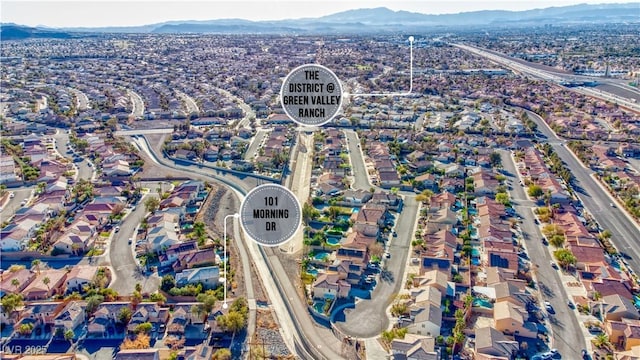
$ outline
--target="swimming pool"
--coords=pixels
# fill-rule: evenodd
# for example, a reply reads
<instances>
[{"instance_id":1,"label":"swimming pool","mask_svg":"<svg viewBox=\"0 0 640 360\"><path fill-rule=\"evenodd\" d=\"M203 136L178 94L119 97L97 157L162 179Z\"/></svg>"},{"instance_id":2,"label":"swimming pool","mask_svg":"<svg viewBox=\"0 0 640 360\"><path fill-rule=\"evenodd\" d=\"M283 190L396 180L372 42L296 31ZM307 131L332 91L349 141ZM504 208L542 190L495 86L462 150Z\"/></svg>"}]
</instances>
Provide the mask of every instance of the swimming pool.
<instances>
[{"instance_id":1,"label":"swimming pool","mask_svg":"<svg viewBox=\"0 0 640 360\"><path fill-rule=\"evenodd\" d=\"M316 276L317 276L318 272L319 271L315 268L311 266L309 266L308 268L307 266L306 272L311 275Z\"/></svg>"},{"instance_id":2,"label":"swimming pool","mask_svg":"<svg viewBox=\"0 0 640 360\"><path fill-rule=\"evenodd\" d=\"M342 236L333 236L329 235L328 237L327 235L326 243L330 245L335 245L333 246L340 244Z\"/></svg>"},{"instance_id":3,"label":"swimming pool","mask_svg":"<svg viewBox=\"0 0 640 360\"><path fill-rule=\"evenodd\" d=\"M493 304L490 302L484 299L481 298L477 298L473 300L473 306L480 307L489 308L493 308Z\"/></svg>"},{"instance_id":4,"label":"swimming pool","mask_svg":"<svg viewBox=\"0 0 640 360\"><path fill-rule=\"evenodd\" d=\"M314 257L317 260L323 261L327 259L328 259L329 255L330 255L329 252L326 252L322 251L315 254Z\"/></svg>"}]
</instances>

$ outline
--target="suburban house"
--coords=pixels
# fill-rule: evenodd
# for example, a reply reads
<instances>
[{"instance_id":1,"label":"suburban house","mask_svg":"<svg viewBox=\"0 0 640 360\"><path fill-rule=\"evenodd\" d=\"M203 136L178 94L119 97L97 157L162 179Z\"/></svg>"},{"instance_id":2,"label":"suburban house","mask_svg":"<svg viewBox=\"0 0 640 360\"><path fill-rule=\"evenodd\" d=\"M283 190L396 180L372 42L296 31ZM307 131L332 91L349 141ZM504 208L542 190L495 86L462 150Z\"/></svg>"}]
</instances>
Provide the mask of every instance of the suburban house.
<instances>
[{"instance_id":1,"label":"suburban house","mask_svg":"<svg viewBox=\"0 0 640 360\"><path fill-rule=\"evenodd\" d=\"M208 266L198 268L186 269L176 274L175 279L177 286L183 286L187 284L194 284L201 283L205 289L213 289L217 287L219 283L220 275L219 266Z\"/></svg>"},{"instance_id":2,"label":"suburban house","mask_svg":"<svg viewBox=\"0 0 640 360\"><path fill-rule=\"evenodd\" d=\"M64 309L54 320L54 333L58 336L63 337L66 331L71 330L75 334L74 338L78 336L78 333L75 329L85 321L85 316L86 302L82 301L70 301Z\"/></svg>"},{"instance_id":3,"label":"suburban house","mask_svg":"<svg viewBox=\"0 0 640 360\"><path fill-rule=\"evenodd\" d=\"M436 360L440 359L439 352L435 348L435 338L432 336L426 336L408 333L404 337L403 339L394 339L391 343L391 353L394 360Z\"/></svg>"},{"instance_id":4,"label":"suburban house","mask_svg":"<svg viewBox=\"0 0 640 360\"><path fill-rule=\"evenodd\" d=\"M492 327L482 327L475 330L476 339L475 348L475 360L482 360L512 359L519 350L519 343L511 339L498 330Z\"/></svg>"},{"instance_id":5,"label":"suburban house","mask_svg":"<svg viewBox=\"0 0 640 360\"><path fill-rule=\"evenodd\" d=\"M344 280L340 279L340 275L336 273L320 273L312 285L313 293L313 297L322 299L327 298L341 298L348 297L351 289L351 284Z\"/></svg>"}]
</instances>

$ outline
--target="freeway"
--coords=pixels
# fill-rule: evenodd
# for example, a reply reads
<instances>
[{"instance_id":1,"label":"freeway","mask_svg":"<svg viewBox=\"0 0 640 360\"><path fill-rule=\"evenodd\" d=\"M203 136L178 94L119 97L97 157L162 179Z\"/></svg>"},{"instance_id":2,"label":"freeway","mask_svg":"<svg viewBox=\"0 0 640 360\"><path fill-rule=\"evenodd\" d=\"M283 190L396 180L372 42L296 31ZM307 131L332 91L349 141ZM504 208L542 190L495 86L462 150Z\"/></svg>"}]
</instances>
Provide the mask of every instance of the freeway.
<instances>
[{"instance_id":1,"label":"freeway","mask_svg":"<svg viewBox=\"0 0 640 360\"><path fill-rule=\"evenodd\" d=\"M534 202L528 199L522 186L516 185L516 182L519 178L513 159L508 151L499 150L507 179L511 182L509 193L517 213L523 217L520 227L524 241L523 244L531 260L532 272L538 285L540 303L545 300L550 302L557 314L549 315L548 319L551 324L552 334L550 347L556 347L565 359L577 359L581 357L580 350L585 348L585 340L582 334L581 328L574 313L567 305L569 299L558 273L550 266L551 256L547 247L540 241L543 237L539 226L534 223L535 216L533 212L535 206Z\"/></svg>"},{"instance_id":2,"label":"freeway","mask_svg":"<svg viewBox=\"0 0 640 360\"><path fill-rule=\"evenodd\" d=\"M620 252L624 252L631 257L628 261L634 272L640 272L640 227L619 207L612 208L609 204L616 202L612 197L593 176L594 172L584 166L563 144L563 140L559 138L539 116L531 112L527 114L537 123L539 131L546 137L547 141L562 160L572 172L575 178L573 186L581 202L602 228L612 232L612 242Z\"/></svg>"},{"instance_id":3,"label":"freeway","mask_svg":"<svg viewBox=\"0 0 640 360\"><path fill-rule=\"evenodd\" d=\"M558 71L550 71L535 64L518 59L511 58L503 54L497 52L466 45L456 44L451 45L486 58L508 68L520 73L544 80L556 82L557 83L574 81L578 79L587 79L592 82L594 79L566 73ZM598 90L594 90L587 87L573 87L568 89L581 92L600 99L613 102L635 111L640 111L640 104L636 103L640 100L640 94L637 90L627 86L622 85L619 80L602 78L598 78L597 81L610 85L624 88L625 93L623 94L632 96L631 98L618 95L621 91L609 92L605 91L611 87L602 87Z\"/></svg>"}]
</instances>

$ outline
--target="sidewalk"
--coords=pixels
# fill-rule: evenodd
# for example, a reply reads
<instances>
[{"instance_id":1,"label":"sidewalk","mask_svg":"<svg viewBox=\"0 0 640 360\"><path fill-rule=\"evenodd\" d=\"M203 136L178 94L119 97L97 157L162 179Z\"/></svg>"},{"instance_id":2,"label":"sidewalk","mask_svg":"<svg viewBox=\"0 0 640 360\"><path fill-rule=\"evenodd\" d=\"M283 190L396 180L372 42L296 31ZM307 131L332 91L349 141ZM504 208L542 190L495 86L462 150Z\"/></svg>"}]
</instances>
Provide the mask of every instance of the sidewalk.
<instances>
[{"instance_id":1,"label":"sidewalk","mask_svg":"<svg viewBox=\"0 0 640 360\"><path fill-rule=\"evenodd\" d=\"M369 338L364 340L365 341L366 359L369 360L388 360L389 356L388 354L379 342L377 338Z\"/></svg>"}]
</instances>

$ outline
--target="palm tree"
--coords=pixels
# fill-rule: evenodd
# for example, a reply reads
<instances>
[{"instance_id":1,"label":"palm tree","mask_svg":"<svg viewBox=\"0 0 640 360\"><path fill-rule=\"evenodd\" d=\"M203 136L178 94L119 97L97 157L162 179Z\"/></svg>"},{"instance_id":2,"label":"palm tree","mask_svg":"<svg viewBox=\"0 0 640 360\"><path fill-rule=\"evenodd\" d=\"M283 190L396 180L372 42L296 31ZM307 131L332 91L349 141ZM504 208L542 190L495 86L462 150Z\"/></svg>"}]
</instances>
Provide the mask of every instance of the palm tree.
<instances>
[{"instance_id":1,"label":"palm tree","mask_svg":"<svg viewBox=\"0 0 640 360\"><path fill-rule=\"evenodd\" d=\"M34 259L31 264L33 269L34 268L35 268L38 275L40 275L40 267L41 261L38 259Z\"/></svg>"},{"instance_id":2,"label":"palm tree","mask_svg":"<svg viewBox=\"0 0 640 360\"><path fill-rule=\"evenodd\" d=\"M18 291L18 290L20 283L18 279L14 278L11 282L12 286L14 286L16 290L16 294Z\"/></svg>"},{"instance_id":3,"label":"palm tree","mask_svg":"<svg viewBox=\"0 0 640 360\"><path fill-rule=\"evenodd\" d=\"M48 292L50 291L50 287L49 286L50 282L50 278L47 276L46 275L43 279L43 285L44 283L46 287L47 285Z\"/></svg>"}]
</instances>

